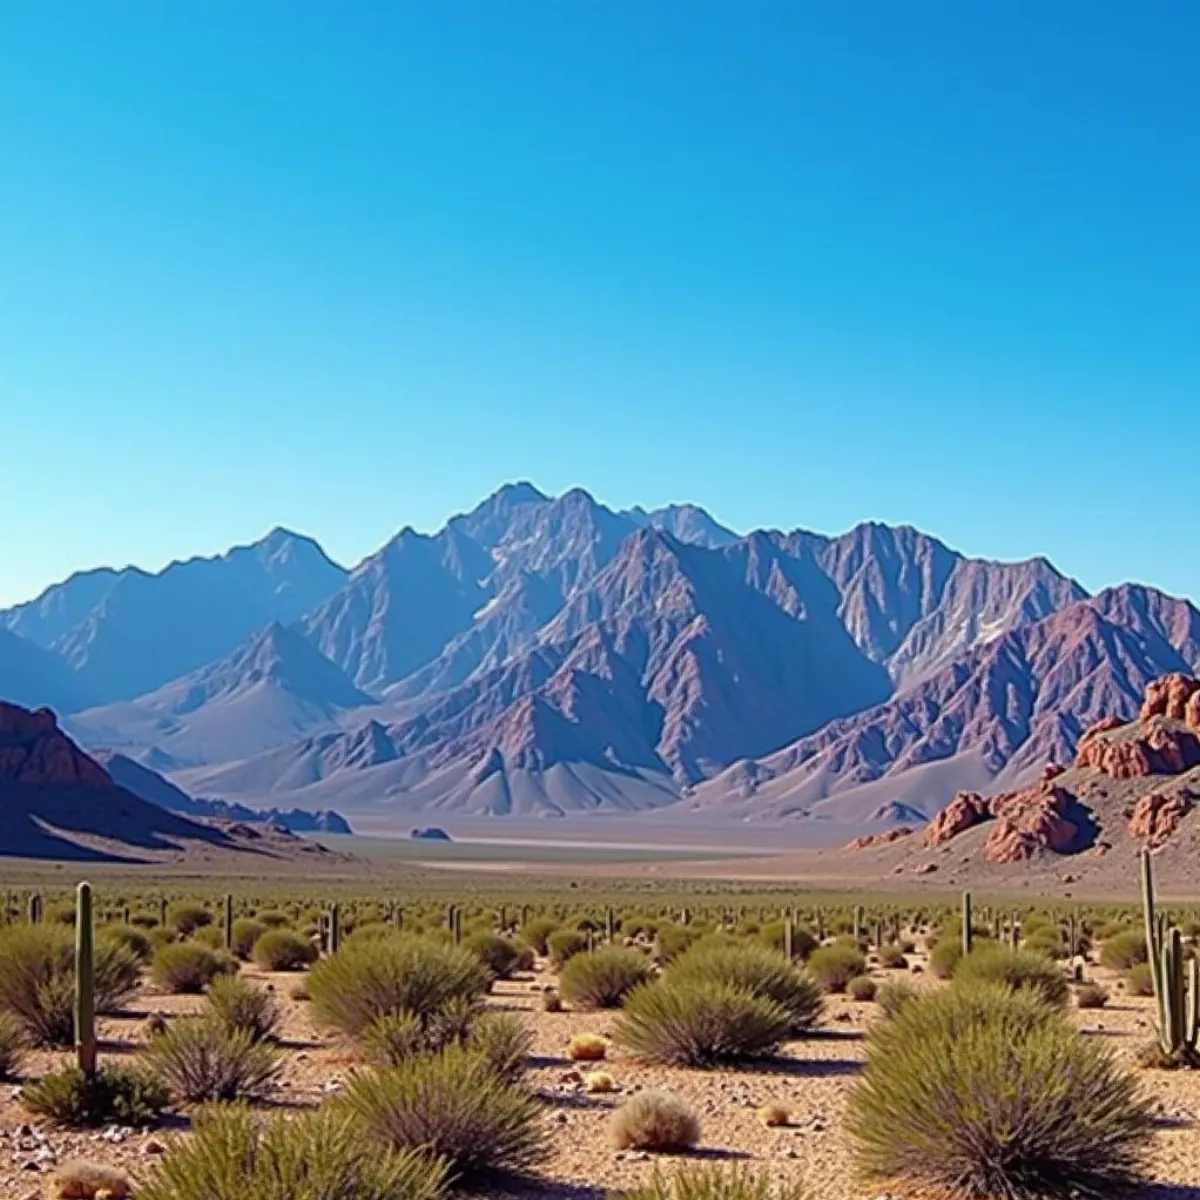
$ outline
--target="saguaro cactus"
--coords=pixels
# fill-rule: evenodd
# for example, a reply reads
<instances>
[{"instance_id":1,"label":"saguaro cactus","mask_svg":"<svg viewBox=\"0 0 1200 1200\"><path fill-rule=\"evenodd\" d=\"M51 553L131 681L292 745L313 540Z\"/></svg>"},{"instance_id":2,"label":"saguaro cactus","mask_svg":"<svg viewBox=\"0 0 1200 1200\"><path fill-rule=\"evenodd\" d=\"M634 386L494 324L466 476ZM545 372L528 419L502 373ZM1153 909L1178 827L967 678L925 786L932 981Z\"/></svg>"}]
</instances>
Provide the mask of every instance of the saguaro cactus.
<instances>
[{"instance_id":1,"label":"saguaro cactus","mask_svg":"<svg viewBox=\"0 0 1200 1200\"><path fill-rule=\"evenodd\" d=\"M1200 961L1193 957L1185 961L1180 930L1170 926L1168 915L1156 913L1151 857L1147 850L1141 856L1144 911L1148 957L1156 1001L1158 1042L1163 1055L1172 1064L1200 1065L1197 1044L1200 1039Z\"/></svg>"},{"instance_id":2,"label":"saguaro cactus","mask_svg":"<svg viewBox=\"0 0 1200 1200\"><path fill-rule=\"evenodd\" d=\"M224 900L224 945L227 950L232 950L234 939L233 935L234 915L234 903L232 894L226 894Z\"/></svg>"},{"instance_id":3,"label":"saguaro cactus","mask_svg":"<svg viewBox=\"0 0 1200 1200\"><path fill-rule=\"evenodd\" d=\"M74 1023L77 1063L80 1070L89 1078L96 1072L97 1048L95 1025L95 967L92 887L88 882L80 882L77 891L75 985Z\"/></svg>"},{"instance_id":4,"label":"saguaro cactus","mask_svg":"<svg viewBox=\"0 0 1200 1200\"><path fill-rule=\"evenodd\" d=\"M970 955L973 946L972 911L972 900L970 891L964 891L962 895L962 912L961 916L962 928L962 950L964 955Z\"/></svg>"},{"instance_id":5,"label":"saguaro cactus","mask_svg":"<svg viewBox=\"0 0 1200 1200\"><path fill-rule=\"evenodd\" d=\"M42 915L42 900L39 893L32 893L28 899L27 913L30 924L36 924L40 923Z\"/></svg>"},{"instance_id":6,"label":"saguaro cactus","mask_svg":"<svg viewBox=\"0 0 1200 1200\"><path fill-rule=\"evenodd\" d=\"M336 954L340 948L341 942L341 932L340 905L336 901L331 904L328 921L328 936L327 945L329 955Z\"/></svg>"}]
</instances>

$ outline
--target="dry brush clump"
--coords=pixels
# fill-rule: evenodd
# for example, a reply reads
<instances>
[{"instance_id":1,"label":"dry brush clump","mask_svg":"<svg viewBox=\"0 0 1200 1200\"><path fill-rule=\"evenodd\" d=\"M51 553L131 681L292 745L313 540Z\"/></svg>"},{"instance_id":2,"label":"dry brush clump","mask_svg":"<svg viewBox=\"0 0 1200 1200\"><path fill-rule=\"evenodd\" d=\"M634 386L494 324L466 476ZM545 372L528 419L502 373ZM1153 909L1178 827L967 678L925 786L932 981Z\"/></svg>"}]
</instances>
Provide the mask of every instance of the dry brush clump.
<instances>
[{"instance_id":1,"label":"dry brush clump","mask_svg":"<svg viewBox=\"0 0 1200 1200\"><path fill-rule=\"evenodd\" d=\"M702 1132L699 1119L685 1101L673 1094L659 1090L648 1090L634 1094L611 1114L608 1127L609 1141L615 1149L631 1149L655 1151L678 1151L693 1148L700 1140Z\"/></svg>"},{"instance_id":2,"label":"dry brush clump","mask_svg":"<svg viewBox=\"0 0 1200 1200\"><path fill-rule=\"evenodd\" d=\"M154 953L149 972L151 981L162 990L174 994L198 994L220 975L229 973L233 965L214 950L195 941L161 945Z\"/></svg>"},{"instance_id":3,"label":"dry brush clump","mask_svg":"<svg viewBox=\"0 0 1200 1200\"><path fill-rule=\"evenodd\" d=\"M850 1095L848 1127L862 1168L870 1177L905 1180L949 1191L968 1200L999 1197L1016 1200L1063 1196L1106 1198L1139 1179L1150 1132L1150 1115L1132 1077L1116 1064L1105 1048L1081 1036L1061 1012L1030 992L996 985L955 986L904 1006L895 1017L872 1030L863 1074Z\"/></svg>"},{"instance_id":4,"label":"dry brush clump","mask_svg":"<svg viewBox=\"0 0 1200 1200\"><path fill-rule=\"evenodd\" d=\"M373 1141L398 1152L423 1151L445 1161L456 1177L468 1177L489 1171L520 1172L537 1164L547 1154L540 1101L523 1088L500 1077L483 1055L466 1046L451 1046L437 1054L416 1056L395 1067L360 1074L351 1082L344 1103Z\"/></svg>"},{"instance_id":5,"label":"dry brush clump","mask_svg":"<svg viewBox=\"0 0 1200 1200\"><path fill-rule=\"evenodd\" d=\"M142 1054L142 1061L147 1070L180 1100L191 1102L230 1101L262 1097L269 1092L281 1069L278 1051L267 1043L255 1041L249 1032L230 1028L214 1016L182 1018L171 1023L165 1031L153 1038Z\"/></svg>"},{"instance_id":6,"label":"dry brush clump","mask_svg":"<svg viewBox=\"0 0 1200 1200\"><path fill-rule=\"evenodd\" d=\"M147 1181L136 1192L139 1200L293 1200L438 1200L443 1194L447 1178L447 1166L433 1156L416 1152L396 1153L372 1141L351 1113L334 1105L297 1115L258 1119L245 1107L224 1105L201 1111L190 1136L173 1142Z\"/></svg>"},{"instance_id":7,"label":"dry brush clump","mask_svg":"<svg viewBox=\"0 0 1200 1200\"><path fill-rule=\"evenodd\" d=\"M629 993L652 978L654 972L641 953L622 948L610 947L577 954L570 958L562 970L559 982L559 993L568 1004L586 1010L610 1009L620 1006Z\"/></svg>"},{"instance_id":8,"label":"dry brush clump","mask_svg":"<svg viewBox=\"0 0 1200 1200\"><path fill-rule=\"evenodd\" d=\"M169 1098L164 1086L144 1072L116 1066L103 1067L90 1076L73 1066L44 1076L22 1089L22 1104L32 1114L66 1127L96 1127L109 1124L138 1127L153 1124Z\"/></svg>"},{"instance_id":9,"label":"dry brush clump","mask_svg":"<svg viewBox=\"0 0 1200 1200\"><path fill-rule=\"evenodd\" d=\"M265 971L278 972L301 971L317 959L317 951L311 942L293 931L283 928L271 928L260 935L253 945L251 956L256 966Z\"/></svg>"},{"instance_id":10,"label":"dry brush clump","mask_svg":"<svg viewBox=\"0 0 1200 1200\"><path fill-rule=\"evenodd\" d=\"M66 1162L54 1169L51 1178L49 1195L56 1200L93 1200L102 1195L111 1200L125 1200L133 1194L133 1184L124 1172L100 1163L79 1159Z\"/></svg>"},{"instance_id":11,"label":"dry brush clump","mask_svg":"<svg viewBox=\"0 0 1200 1200\"><path fill-rule=\"evenodd\" d=\"M208 990L208 1002L211 1015L229 1030L246 1032L254 1042L272 1041L276 1038L281 1018L280 1012L271 995L265 990L234 977L225 977L214 980Z\"/></svg>"},{"instance_id":12,"label":"dry brush clump","mask_svg":"<svg viewBox=\"0 0 1200 1200\"><path fill-rule=\"evenodd\" d=\"M800 1183L783 1183L774 1188L768 1173L740 1164L729 1167L715 1166L686 1166L669 1175L657 1168L648 1183L618 1194L620 1200L805 1200L808 1194Z\"/></svg>"},{"instance_id":13,"label":"dry brush clump","mask_svg":"<svg viewBox=\"0 0 1200 1200\"><path fill-rule=\"evenodd\" d=\"M865 974L867 970L867 960L857 946L849 943L833 943L813 951L808 960L807 969L826 992L835 993L844 992L852 979Z\"/></svg>"},{"instance_id":14,"label":"dry brush clump","mask_svg":"<svg viewBox=\"0 0 1200 1200\"><path fill-rule=\"evenodd\" d=\"M1047 1003L1061 1007L1068 1002L1070 995L1069 983L1063 972L1055 963L1036 951L1010 948L993 942L985 942L961 959L954 975L955 986L994 983L1012 990L1025 989L1031 990Z\"/></svg>"}]
</instances>

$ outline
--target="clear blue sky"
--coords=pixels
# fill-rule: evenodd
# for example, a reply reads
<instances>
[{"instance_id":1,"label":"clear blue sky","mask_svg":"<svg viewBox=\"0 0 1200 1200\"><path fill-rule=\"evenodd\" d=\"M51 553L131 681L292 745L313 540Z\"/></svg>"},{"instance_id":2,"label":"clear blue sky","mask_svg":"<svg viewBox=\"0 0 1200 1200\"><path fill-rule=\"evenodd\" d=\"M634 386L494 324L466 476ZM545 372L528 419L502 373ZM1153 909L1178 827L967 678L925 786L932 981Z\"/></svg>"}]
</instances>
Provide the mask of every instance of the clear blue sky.
<instances>
[{"instance_id":1,"label":"clear blue sky","mask_svg":"<svg viewBox=\"0 0 1200 1200\"><path fill-rule=\"evenodd\" d=\"M549 491L581 484L612 505L695 499L727 523L840 530L868 517L917 524L969 552L1005 558L1045 553L1092 588L1131 577L1200 597L1196 536L1200 398L1200 6L1183 2L827 3L679 0L356 3L92 1L0 5L0 603L22 599L77 567L216 552L282 523L316 535L343 562L361 558L406 522L429 529L510 478L530 478Z\"/></svg>"}]
</instances>

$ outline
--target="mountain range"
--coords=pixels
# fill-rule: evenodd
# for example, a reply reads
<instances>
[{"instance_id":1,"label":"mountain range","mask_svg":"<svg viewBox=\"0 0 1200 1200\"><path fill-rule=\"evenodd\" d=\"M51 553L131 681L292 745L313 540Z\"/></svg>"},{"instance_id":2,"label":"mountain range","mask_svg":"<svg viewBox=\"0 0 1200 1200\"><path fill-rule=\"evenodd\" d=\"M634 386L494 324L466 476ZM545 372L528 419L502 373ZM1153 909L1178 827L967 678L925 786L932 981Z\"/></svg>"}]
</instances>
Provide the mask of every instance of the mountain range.
<instances>
[{"instance_id":1,"label":"mountain range","mask_svg":"<svg viewBox=\"0 0 1200 1200\"><path fill-rule=\"evenodd\" d=\"M869 822L933 814L960 789L1023 783L1049 758L1069 762L1082 731L1099 716L1133 717L1147 682L1164 672L1200 670L1200 615L1189 602L1129 583L1093 596L1043 558L1007 564L964 556L917 529L867 523L835 538L802 530L734 533L695 505L615 511L578 488L557 497L511 483L431 535L407 528L348 572L310 539L282 530L220 557L175 563L155 575L132 568L80 573L0 616L0 698L55 707L70 733L89 749L106 748L168 777L192 795L258 806L299 805L385 820L427 811L539 815L669 808L685 819L720 816Z\"/></svg>"}]
</instances>

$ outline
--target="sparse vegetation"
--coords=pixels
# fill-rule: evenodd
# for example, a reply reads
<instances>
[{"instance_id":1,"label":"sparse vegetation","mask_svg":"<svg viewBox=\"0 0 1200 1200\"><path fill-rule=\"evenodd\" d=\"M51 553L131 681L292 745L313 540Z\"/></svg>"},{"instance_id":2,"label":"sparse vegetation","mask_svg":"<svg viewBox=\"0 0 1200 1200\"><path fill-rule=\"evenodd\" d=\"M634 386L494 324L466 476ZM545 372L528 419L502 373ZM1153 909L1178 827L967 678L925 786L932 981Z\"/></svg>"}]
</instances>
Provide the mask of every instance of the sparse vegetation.
<instances>
[{"instance_id":1,"label":"sparse vegetation","mask_svg":"<svg viewBox=\"0 0 1200 1200\"><path fill-rule=\"evenodd\" d=\"M835 943L813 951L808 960L807 966L809 971L826 992L837 993L845 991L851 979L866 973L868 965L863 954L856 946L846 943Z\"/></svg>"},{"instance_id":2,"label":"sparse vegetation","mask_svg":"<svg viewBox=\"0 0 1200 1200\"><path fill-rule=\"evenodd\" d=\"M681 1099L673 1094L659 1090L648 1090L631 1096L613 1112L609 1124L609 1140L614 1148L656 1151L678 1151L693 1148L700 1140L702 1131L699 1119L691 1108Z\"/></svg>"},{"instance_id":3,"label":"sparse vegetation","mask_svg":"<svg viewBox=\"0 0 1200 1200\"><path fill-rule=\"evenodd\" d=\"M1071 993L1065 975L1053 962L1037 952L1028 950L1016 950L991 942L985 942L960 961L954 976L956 985L968 986L981 983L996 983L1013 990L1021 988L1032 990L1048 1003L1059 1006L1066 1004Z\"/></svg>"},{"instance_id":4,"label":"sparse vegetation","mask_svg":"<svg viewBox=\"0 0 1200 1200\"><path fill-rule=\"evenodd\" d=\"M570 1039L567 1046L566 1053L569 1060L589 1062L605 1060L608 1049L608 1042L604 1037L591 1033L576 1033Z\"/></svg>"},{"instance_id":5,"label":"sparse vegetation","mask_svg":"<svg viewBox=\"0 0 1200 1200\"><path fill-rule=\"evenodd\" d=\"M275 972L301 971L317 958L317 952L312 943L291 930L280 928L272 928L261 934L253 946L251 953L254 962L260 969Z\"/></svg>"},{"instance_id":6,"label":"sparse vegetation","mask_svg":"<svg viewBox=\"0 0 1200 1200\"><path fill-rule=\"evenodd\" d=\"M227 970L224 960L213 950L193 941L163 945L156 950L150 968L150 980L158 987L172 994L199 994L216 978Z\"/></svg>"},{"instance_id":7,"label":"sparse vegetation","mask_svg":"<svg viewBox=\"0 0 1200 1200\"><path fill-rule=\"evenodd\" d=\"M559 982L559 992L569 1005L589 1010L614 1008L620 1005L631 991L651 978L652 970L644 957L639 953L621 948L603 948L574 956L564 967Z\"/></svg>"},{"instance_id":8,"label":"sparse vegetation","mask_svg":"<svg viewBox=\"0 0 1200 1200\"><path fill-rule=\"evenodd\" d=\"M231 1101L263 1096L268 1092L279 1071L279 1053L268 1044L255 1041L246 1030L233 1030L214 1017L187 1017L172 1022L164 1032L153 1038L141 1056L147 1070L179 1099L190 1102Z\"/></svg>"},{"instance_id":9,"label":"sparse vegetation","mask_svg":"<svg viewBox=\"0 0 1200 1200\"><path fill-rule=\"evenodd\" d=\"M138 1127L153 1124L169 1098L161 1084L143 1072L114 1066L100 1069L91 1077L73 1066L46 1075L22 1089L22 1103L29 1112L59 1125L71 1127L96 1127L109 1124Z\"/></svg>"},{"instance_id":10,"label":"sparse vegetation","mask_svg":"<svg viewBox=\"0 0 1200 1200\"><path fill-rule=\"evenodd\" d=\"M233 977L215 979L209 988L208 999L212 1016L229 1030L246 1032L255 1043L275 1039L281 1015L271 995L263 989Z\"/></svg>"},{"instance_id":11,"label":"sparse vegetation","mask_svg":"<svg viewBox=\"0 0 1200 1200\"><path fill-rule=\"evenodd\" d=\"M684 1166L667 1176L657 1168L647 1184L612 1196L621 1200L805 1200L807 1194L800 1184L784 1184L773 1188L768 1173L740 1164L731 1167L713 1166Z\"/></svg>"}]
</instances>

